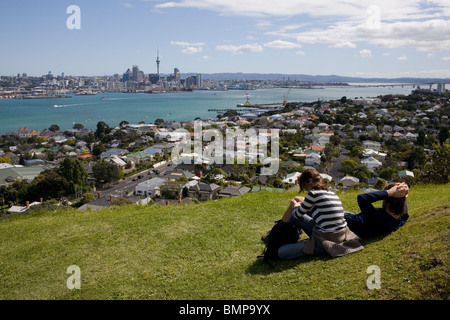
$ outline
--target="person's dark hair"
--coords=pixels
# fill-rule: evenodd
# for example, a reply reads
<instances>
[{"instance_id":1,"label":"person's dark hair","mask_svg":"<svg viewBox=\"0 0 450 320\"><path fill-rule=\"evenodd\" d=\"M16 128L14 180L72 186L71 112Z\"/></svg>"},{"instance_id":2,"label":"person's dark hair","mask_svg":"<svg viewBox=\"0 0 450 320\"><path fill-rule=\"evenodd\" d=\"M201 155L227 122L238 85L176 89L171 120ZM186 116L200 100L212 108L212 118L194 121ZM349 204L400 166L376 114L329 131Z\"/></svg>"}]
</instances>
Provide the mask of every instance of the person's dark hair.
<instances>
[{"instance_id":1,"label":"person's dark hair","mask_svg":"<svg viewBox=\"0 0 450 320\"><path fill-rule=\"evenodd\" d=\"M400 216L404 214L406 210L406 197L399 198L389 197L383 201L383 206L382 206L385 211L389 208L390 212L396 215L400 215ZM394 184L396 183L389 183L389 184L385 186L384 190L388 190L396 185Z\"/></svg>"},{"instance_id":2,"label":"person's dark hair","mask_svg":"<svg viewBox=\"0 0 450 320\"><path fill-rule=\"evenodd\" d=\"M308 189L309 190L324 190L328 191L328 189L322 178L320 174L317 170L313 169L307 169L302 172L302 173L299 178L298 181L300 187L300 191L303 191Z\"/></svg>"}]
</instances>

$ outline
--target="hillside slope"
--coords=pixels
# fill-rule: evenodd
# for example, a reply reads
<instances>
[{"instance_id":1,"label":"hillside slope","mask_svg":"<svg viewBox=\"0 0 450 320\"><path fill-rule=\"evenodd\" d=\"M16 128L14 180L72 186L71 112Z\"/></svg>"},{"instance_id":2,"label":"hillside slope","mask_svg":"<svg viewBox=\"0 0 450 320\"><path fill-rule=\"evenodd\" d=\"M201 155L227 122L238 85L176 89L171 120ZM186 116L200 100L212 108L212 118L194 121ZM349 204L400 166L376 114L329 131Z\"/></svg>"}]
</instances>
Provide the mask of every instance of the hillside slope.
<instances>
[{"instance_id":1,"label":"hillside slope","mask_svg":"<svg viewBox=\"0 0 450 320\"><path fill-rule=\"evenodd\" d=\"M134 206L110 208L99 212L68 209L47 209L0 221L0 299L185 299L189 300L248 299L448 299L450 283L449 251L450 203L450 185L438 186L412 187L408 201L410 220L395 233L363 242L365 247L363 251L335 259L324 257L309 257L292 261L276 261L274 270L257 257L265 246L259 239L283 213L294 193L276 193L262 192L186 206ZM67 286L67 267L77 265L81 272L81 290L69 290ZM367 289L367 267L377 265L381 272L381 289ZM345 210L357 212L356 191L340 193Z\"/></svg>"}]
</instances>

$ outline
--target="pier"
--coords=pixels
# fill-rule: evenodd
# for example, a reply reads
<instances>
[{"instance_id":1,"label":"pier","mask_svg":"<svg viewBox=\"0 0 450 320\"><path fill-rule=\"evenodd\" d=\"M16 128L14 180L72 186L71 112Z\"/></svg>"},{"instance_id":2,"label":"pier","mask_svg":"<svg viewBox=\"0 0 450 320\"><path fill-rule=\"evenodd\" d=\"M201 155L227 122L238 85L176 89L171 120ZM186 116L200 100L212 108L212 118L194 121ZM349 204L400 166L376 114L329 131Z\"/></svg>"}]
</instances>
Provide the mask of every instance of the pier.
<instances>
[{"instance_id":1,"label":"pier","mask_svg":"<svg viewBox=\"0 0 450 320\"><path fill-rule=\"evenodd\" d=\"M252 108L241 108L237 109L229 108L216 108L212 109L208 109L209 112L225 112L230 111L247 112L253 111L256 109Z\"/></svg>"}]
</instances>

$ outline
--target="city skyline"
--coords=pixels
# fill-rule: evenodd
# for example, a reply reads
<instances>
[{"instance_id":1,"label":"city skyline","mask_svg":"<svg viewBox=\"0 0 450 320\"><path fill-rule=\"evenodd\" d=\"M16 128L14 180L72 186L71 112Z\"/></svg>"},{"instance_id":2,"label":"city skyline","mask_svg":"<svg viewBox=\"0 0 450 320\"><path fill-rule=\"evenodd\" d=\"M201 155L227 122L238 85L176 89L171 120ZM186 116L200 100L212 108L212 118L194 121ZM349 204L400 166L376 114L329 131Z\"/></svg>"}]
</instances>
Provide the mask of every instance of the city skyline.
<instances>
[{"instance_id":1,"label":"city skyline","mask_svg":"<svg viewBox=\"0 0 450 320\"><path fill-rule=\"evenodd\" d=\"M397 78L401 77L432 78L450 78L450 4L443 0L423 1L415 0L407 1L332 1L326 0L316 3L301 0L259 1L179 0L173 1L149 0L99 0L94 3L85 0L40 2L24 0L4 3L0 15L0 24L8 35L2 51L2 75L14 75L26 73L30 76L42 76L50 71L54 74L97 76L121 74L133 65L137 65L147 74L157 74L157 59L161 74L172 74L176 67L183 73L272 73L287 74L334 75L357 77Z\"/></svg>"}]
</instances>

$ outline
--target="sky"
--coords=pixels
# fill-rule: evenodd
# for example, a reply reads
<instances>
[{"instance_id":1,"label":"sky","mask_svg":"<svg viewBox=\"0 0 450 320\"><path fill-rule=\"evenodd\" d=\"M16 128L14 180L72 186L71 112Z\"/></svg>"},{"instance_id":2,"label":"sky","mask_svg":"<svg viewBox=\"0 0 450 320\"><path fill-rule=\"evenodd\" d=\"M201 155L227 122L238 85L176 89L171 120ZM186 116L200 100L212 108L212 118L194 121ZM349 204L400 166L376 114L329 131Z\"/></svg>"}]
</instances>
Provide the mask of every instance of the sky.
<instances>
[{"instance_id":1,"label":"sky","mask_svg":"<svg viewBox=\"0 0 450 320\"><path fill-rule=\"evenodd\" d=\"M450 78L450 0L307 0L65 0L1 0L0 5L0 27L2 31L0 46L0 75L14 75L25 73L31 76L41 76L51 71L53 75L98 76L121 74L136 64L145 74L156 73L156 58L159 51L161 73L170 74L176 67L182 73L219 73L224 72L302 74L394 78L398 77L439 78Z\"/></svg>"}]
</instances>

